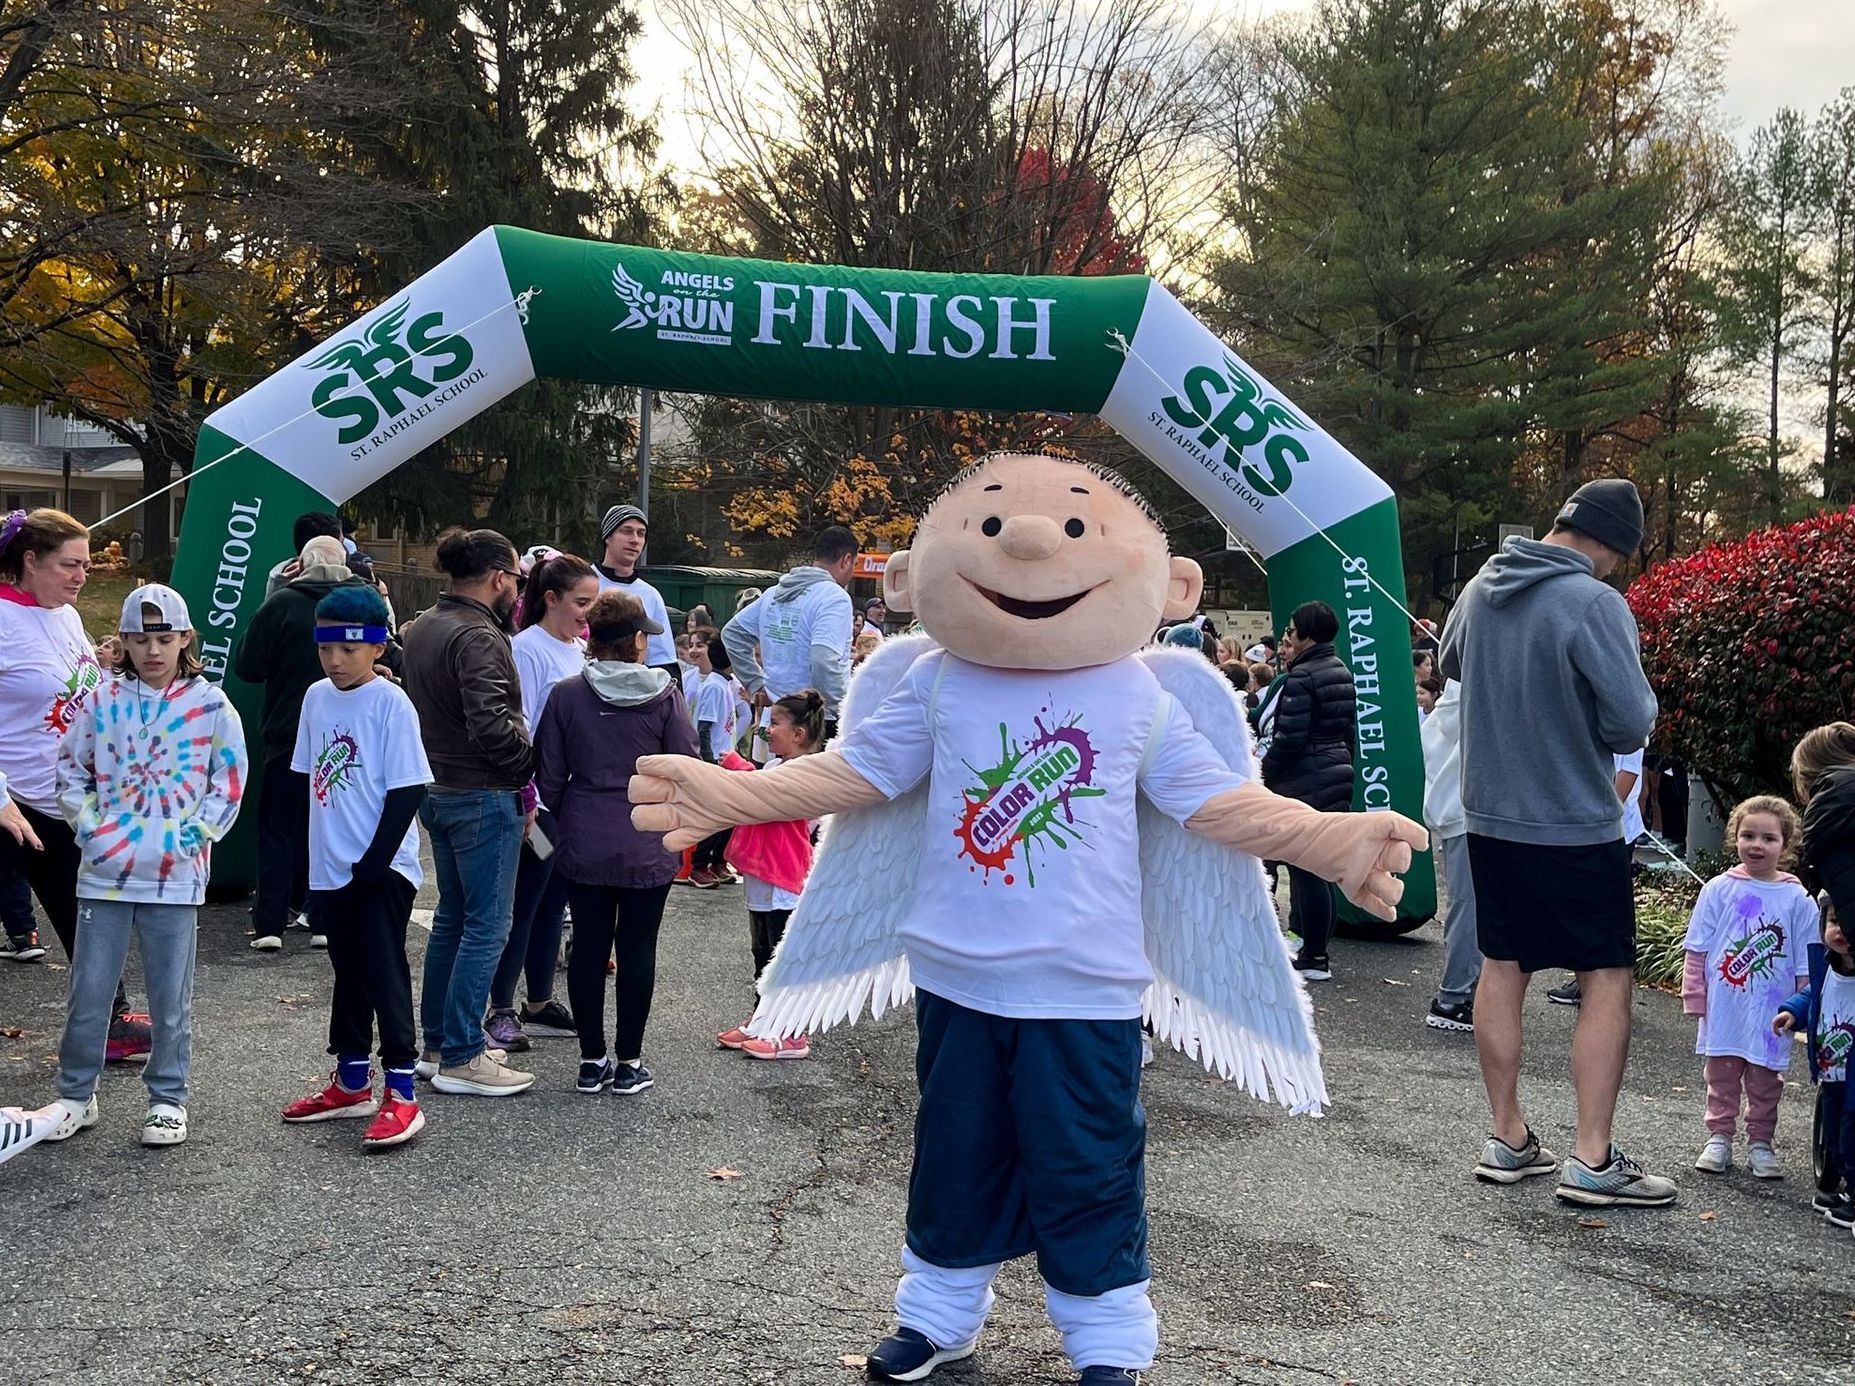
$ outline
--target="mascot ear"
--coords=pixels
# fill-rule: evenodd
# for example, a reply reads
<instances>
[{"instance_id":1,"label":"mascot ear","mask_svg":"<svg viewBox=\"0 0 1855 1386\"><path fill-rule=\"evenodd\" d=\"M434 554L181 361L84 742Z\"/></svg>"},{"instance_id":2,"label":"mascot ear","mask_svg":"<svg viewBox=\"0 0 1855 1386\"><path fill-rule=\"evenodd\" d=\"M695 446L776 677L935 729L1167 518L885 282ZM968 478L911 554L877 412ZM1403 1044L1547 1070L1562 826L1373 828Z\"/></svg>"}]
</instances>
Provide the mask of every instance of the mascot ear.
<instances>
[{"instance_id":1,"label":"mascot ear","mask_svg":"<svg viewBox=\"0 0 1855 1386\"><path fill-rule=\"evenodd\" d=\"M1163 619L1169 622L1184 620L1195 613L1203 591L1203 574L1199 564L1189 558L1173 557L1169 560L1169 578L1166 605L1163 612Z\"/></svg>"},{"instance_id":2,"label":"mascot ear","mask_svg":"<svg viewBox=\"0 0 1855 1386\"><path fill-rule=\"evenodd\" d=\"M915 609L911 598L909 564L910 556L908 550L899 550L889 555L884 569L883 582L885 605L891 608L912 613Z\"/></svg>"}]
</instances>

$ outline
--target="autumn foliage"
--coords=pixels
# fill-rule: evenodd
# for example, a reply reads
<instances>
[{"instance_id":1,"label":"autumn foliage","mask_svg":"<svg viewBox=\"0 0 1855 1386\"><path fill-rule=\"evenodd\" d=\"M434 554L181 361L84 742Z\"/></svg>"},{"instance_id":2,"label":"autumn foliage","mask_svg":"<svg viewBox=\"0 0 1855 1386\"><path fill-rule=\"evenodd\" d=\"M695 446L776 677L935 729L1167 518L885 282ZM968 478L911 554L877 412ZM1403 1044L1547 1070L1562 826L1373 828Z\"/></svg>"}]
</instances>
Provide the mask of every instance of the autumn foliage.
<instances>
[{"instance_id":1,"label":"autumn foliage","mask_svg":"<svg viewBox=\"0 0 1855 1386\"><path fill-rule=\"evenodd\" d=\"M1855 512L1849 509L1755 532L1736 542L1711 546L1689 557L1659 565L1632 583L1626 595L1641 629L1643 665L1661 703L1654 745L1678 756L1732 796L1789 789L1789 753L1799 737L1812 727L1855 713Z\"/></svg>"}]
</instances>

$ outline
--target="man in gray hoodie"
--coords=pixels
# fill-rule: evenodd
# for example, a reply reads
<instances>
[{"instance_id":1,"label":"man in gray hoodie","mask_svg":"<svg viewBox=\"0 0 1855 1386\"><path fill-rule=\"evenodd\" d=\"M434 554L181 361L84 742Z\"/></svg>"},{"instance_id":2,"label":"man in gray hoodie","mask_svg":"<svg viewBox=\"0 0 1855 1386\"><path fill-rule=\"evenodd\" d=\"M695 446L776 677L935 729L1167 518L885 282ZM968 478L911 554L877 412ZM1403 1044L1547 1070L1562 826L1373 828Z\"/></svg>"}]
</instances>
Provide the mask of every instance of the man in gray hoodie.
<instances>
[{"instance_id":1,"label":"man in gray hoodie","mask_svg":"<svg viewBox=\"0 0 1855 1386\"><path fill-rule=\"evenodd\" d=\"M1640 665L1637 628L1623 597L1604 581L1639 544L1644 523L1640 496L1628 480L1606 479L1585 484L1566 502L1545 540L1510 539L1464 590L1443 638L1439 672L1461 683L1461 788L1484 965L1475 1003L1475 1035L1494 1125L1475 1173L1486 1182L1511 1183L1557 1170L1559 1198L1582 1205L1666 1205L1676 1198L1672 1181L1646 1173L1613 1144L1611 1127L1628 1052L1635 927L1629 853L1623 839L1612 757L1643 747L1658 707ZM1524 995L1532 973L1551 967L1576 972L1585 998L1572 1043L1572 1074L1578 1108L1577 1141L1562 1167L1533 1135L1517 1094Z\"/></svg>"},{"instance_id":2,"label":"man in gray hoodie","mask_svg":"<svg viewBox=\"0 0 1855 1386\"><path fill-rule=\"evenodd\" d=\"M849 680L853 605L846 590L858 551L858 540L849 529L835 525L821 532L813 546L812 563L791 568L769 595L741 610L722 631L722 641L737 674L758 708L810 687L824 698L828 729L833 726Z\"/></svg>"}]
</instances>

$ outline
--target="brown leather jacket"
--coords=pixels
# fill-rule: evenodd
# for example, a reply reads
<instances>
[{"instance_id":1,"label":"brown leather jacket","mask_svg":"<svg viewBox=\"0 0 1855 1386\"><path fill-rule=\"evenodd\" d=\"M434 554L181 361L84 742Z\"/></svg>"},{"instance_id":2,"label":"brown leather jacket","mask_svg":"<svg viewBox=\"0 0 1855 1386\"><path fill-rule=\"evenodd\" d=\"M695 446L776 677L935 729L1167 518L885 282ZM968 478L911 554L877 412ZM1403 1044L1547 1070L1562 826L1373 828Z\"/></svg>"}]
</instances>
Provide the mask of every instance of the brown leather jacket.
<instances>
[{"instance_id":1,"label":"brown leather jacket","mask_svg":"<svg viewBox=\"0 0 1855 1386\"><path fill-rule=\"evenodd\" d=\"M535 754L521 708L520 685L508 635L488 607L472 599L446 593L435 606L403 629L403 682L419 716L423 743L437 788L457 790L520 790L534 774Z\"/></svg>"}]
</instances>

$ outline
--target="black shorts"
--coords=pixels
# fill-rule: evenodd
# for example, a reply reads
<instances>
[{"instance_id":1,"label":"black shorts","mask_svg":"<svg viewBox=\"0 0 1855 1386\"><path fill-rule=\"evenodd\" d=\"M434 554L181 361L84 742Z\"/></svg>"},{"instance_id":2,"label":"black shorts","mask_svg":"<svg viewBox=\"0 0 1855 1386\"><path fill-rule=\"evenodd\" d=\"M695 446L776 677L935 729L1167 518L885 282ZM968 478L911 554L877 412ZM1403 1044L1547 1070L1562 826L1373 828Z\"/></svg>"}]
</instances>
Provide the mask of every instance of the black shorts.
<instances>
[{"instance_id":1,"label":"black shorts","mask_svg":"<svg viewBox=\"0 0 1855 1386\"><path fill-rule=\"evenodd\" d=\"M1514 962L1526 973L1549 969L1579 971L1634 967L1635 923L1630 851L1621 840L1603 844L1572 846L1527 844L1468 833L1468 847L1474 885L1479 948L1485 958Z\"/></svg>"}]
</instances>

